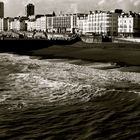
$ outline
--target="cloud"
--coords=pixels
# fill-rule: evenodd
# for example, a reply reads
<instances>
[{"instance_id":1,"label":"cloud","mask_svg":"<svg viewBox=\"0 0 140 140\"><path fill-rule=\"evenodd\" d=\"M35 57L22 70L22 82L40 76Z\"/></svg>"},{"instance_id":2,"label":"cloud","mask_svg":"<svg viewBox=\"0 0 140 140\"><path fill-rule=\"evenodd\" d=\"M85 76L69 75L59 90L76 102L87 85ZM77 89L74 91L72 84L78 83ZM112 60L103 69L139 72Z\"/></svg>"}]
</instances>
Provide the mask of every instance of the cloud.
<instances>
[{"instance_id":1,"label":"cloud","mask_svg":"<svg viewBox=\"0 0 140 140\"><path fill-rule=\"evenodd\" d=\"M123 0L119 0L117 1L118 3L123 2Z\"/></svg>"},{"instance_id":2,"label":"cloud","mask_svg":"<svg viewBox=\"0 0 140 140\"><path fill-rule=\"evenodd\" d=\"M19 15L19 13L24 15L25 11L25 5L27 5L27 3L32 3L35 5L36 13L43 14L50 13L54 10L57 14L59 11L70 12L87 12L91 10L113 10L117 8L122 9L123 9L126 11L133 10L137 12L140 12L140 0L2 0L5 4L5 15L8 16L15 16Z\"/></svg>"},{"instance_id":3,"label":"cloud","mask_svg":"<svg viewBox=\"0 0 140 140\"><path fill-rule=\"evenodd\" d=\"M140 5L140 1L138 0L134 2L134 6L136 6Z\"/></svg>"},{"instance_id":4,"label":"cloud","mask_svg":"<svg viewBox=\"0 0 140 140\"><path fill-rule=\"evenodd\" d=\"M72 3L70 6L70 11L69 12L77 13L78 11L78 5L76 3Z\"/></svg>"},{"instance_id":5,"label":"cloud","mask_svg":"<svg viewBox=\"0 0 140 140\"><path fill-rule=\"evenodd\" d=\"M105 0L100 0L98 3L99 6L104 4L105 2Z\"/></svg>"}]
</instances>

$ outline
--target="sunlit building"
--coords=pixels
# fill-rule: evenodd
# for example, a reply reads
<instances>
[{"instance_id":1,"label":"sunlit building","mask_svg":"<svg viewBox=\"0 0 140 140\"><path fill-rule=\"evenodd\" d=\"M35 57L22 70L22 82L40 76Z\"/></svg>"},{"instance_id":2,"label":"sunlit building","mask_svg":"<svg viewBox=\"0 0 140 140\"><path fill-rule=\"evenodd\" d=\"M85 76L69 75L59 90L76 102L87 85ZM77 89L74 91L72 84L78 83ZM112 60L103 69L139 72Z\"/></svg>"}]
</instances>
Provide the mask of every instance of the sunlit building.
<instances>
[{"instance_id":1,"label":"sunlit building","mask_svg":"<svg viewBox=\"0 0 140 140\"><path fill-rule=\"evenodd\" d=\"M135 36L140 36L140 14L129 12L131 13L123 13L119 16L118 21L118 32L120 36L123 36L125 37L132 36L130 37Z\"/></svg>"},{"instance_id":2,"label":"sunlit building","mask_svg":"<svg viewBox=\"0 0 140 140\"><path fill-rule=\"evenodd\" d=\"M25 31L26 29L26 25L24 20L20 20L19 18L14 18L14 19L10 21L9 26L9 30L18 31Z\"/></svg>"},{"instance_id":3,"label":"sunlit building","mask_svg":"<svg viewBox=\"0 0 140 140\"><path fill-rule=\"evenodd\" d=\"M47 29L47 17L46 16L42 16L42 17L36 19L36 30L39 31L45 31L46 33Z\"/></svg>"},{"instance_id":4,"label":"sunlit building","mask_svg":"<svg viewBox=\"0 0 140 140\"><path fill-rule=\"evenodd\" d=\"M26 23L27 25L27 31L32 31L36 30L36 24L35 20L30 21L29 19Z\"/></svg>"},{"instance_id":5,"label":"sunlit building","mask_svg":"<svg viewBox=\"0 0 140 140\"><path fill-rule=\"evenodd\" d=\"M112 12L97 11L93 12L91 10L89 14L82 14L78 15L77 21L77 25L80 33L81 32L83 34L89 33L96 34L102 34L116 36L118 31L118 13Z\"/></svg>"}]
</instances>

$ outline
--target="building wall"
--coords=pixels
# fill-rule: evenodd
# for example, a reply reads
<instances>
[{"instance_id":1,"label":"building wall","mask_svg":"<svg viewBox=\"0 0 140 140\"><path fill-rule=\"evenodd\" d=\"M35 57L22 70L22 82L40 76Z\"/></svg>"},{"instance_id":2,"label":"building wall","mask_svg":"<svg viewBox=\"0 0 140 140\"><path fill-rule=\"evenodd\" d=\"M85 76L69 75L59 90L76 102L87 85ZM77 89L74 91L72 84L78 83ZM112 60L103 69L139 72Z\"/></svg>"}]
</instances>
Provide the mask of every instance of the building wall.
<instances>
[{"instance_id":1,"label":"building wall","mask_svg":"<svg viewBox=\"0 0 140 140\"><path fill-rule=\"evenodd\" d=\"M129 16L120 16L118 19L118 33L121 34L131 34L129 35L133 34L134 30L133 31L134 23L134 18L131 16L127 17Z\"/></svg>"},{"instance_id":2,"label":"building wall","mask_svg":"<svg viewBox=\"0 0 140 140\"><path fill-rule=\"evenodd\" d=\"M15 19L8 17L7 20L7 30L9 31L11 27L11 22Z\"/></svg>"},{"instance_id":3,"label":"building wall","mask_svg":"<svg viewBox=\"0 0 140 140\"><path fill-rule=\"evenodd\" d=\"M19 31L25 31L25 27L26 29L25 25L25 21L20 21L19 19L15 19L12 21L10 21L9 25L10 27L9 28L10 30Z\"/></svg>"},{"instance_id":4,"label":"building wall","mask_svg":"<svg viewBox=\"0 0 140 140\"><path fill-rule=\"evenodd\" d=\"M36 22L34 21L27 21L27 31L32 31L36 30Z\"/></svg>"},{"instance_id":5,"label":"building wall","mask_svg":"<svg viewBox=\"0 0 140 140\"><path fill-rule=\"evenodd\" d=\"M73 33L74 31L77 27L77 16L75 15L58 15L60 16L48 17L48 19L47 26L48 30L53 32L60 33L67 33L65 32Z\"/></svg>"},{"instance_id":6,"label":"building wall","mask_svg":"<svg viewBox=\"0 0 140 140\"><path fill-rule=\"evenodd\" d=\"M47 17L47 32L53 32L53 17Z\"/></svg>"},{"instance_id":7,"label":"building wall","mask_svg":"<svg viewBox=\"0 0 140 140\"><path fill-rule=\"evenodd\" d=\"M71 33L73 33L77 32L77 15L73 15L72 17L71 15Z\"/></svg>"},{"instance_id":8,"label":"building wall","mask_svg":"<svg viewBox=\"0 0 140 140\"><path fill-rule=\"evenodd\" d=\"M18 20L13 20L15 21L11 21L10 24L10 30L20 31L20 21Z\"/></svg>"},{"instance_id":9,"label":"building wall","mask_svg":"<svg viewBox=\"0 0 140 140\"><path fill-rule=\"evenodd\" d=\"M4 31L6 31L8 30L8 20L7 19L3 19L4 21L4 29L3 27Z\"/></svg>"},{"instance_id":10,"label":"building wall","mask_svg":"<svg viewBox=\"0 0 140 140\"><path fill-rule=\"evenodd\" d=\"M47 17L45 16L40 18L41 27L41 31L42 31L46 32L47 30Z\"/></svg>"},{"instance_id":11,"label":"building wall","mask_svg":"<svg viewBox=\"0 0 140 140\"><path fill-rule=\"evenodd\" d=\"M140 35L140 15L136 14L125 14L123 13L120 17L119 15L118 22L118 31L119 35L125 36L128 37L126 36L131 36Z\"/></svg>"},{"instance_id":12,"label":"building wall","mask_svg":"<svg viewBox=\"0 0 140 140\"><path fill-rule=\"evenodd\" d=\"M42 17L41 17L37 19L36 20L36 30L39 31L47 31L47 18L48 17L44 16Z\"/></svg>"},{"instance_id":13,"label":"building wall","mask_svg":"<svg viewBox=\"0 0 140 140\"><path fill-rule=\"evenodd\" d=\"M139 37L140 35L140 14L138 15L134 18L134 26L133 31L134 29L134 34L138 34Z\"/></svg>"},{"instance_id":14,"label":"building wall","mask_svg":"<svg viewBox=\"0 0 140 140\"><path fill-rule=\"evenodd\" d=\"M86 32L85 26L87 25L85 25L88 19L88 15L84 14L81 14L77 16L77 24L78 32L81 34Z\"/></svg>"},{"instance_id":15,"label":"building wall","mask_svg":"<svg viewBox=\"0 0 140 140\"><path fill-rule=\"evenodd\" d=\"M20 31L25 31L26 30L26 26L25 21L20 21Z\"/></svg>"},{"instance_id":16,"label":"building wall","mask_svg":"<svg viewBox=\"0 0 140 140\"><path fill-rule=\"evenodd\" d=\"M4 3L2 2L0 2L0 18L4 18Z\"/></svg>"},{"instance_id":17,"label":"building wall","mask_svg":"<svg viewBox=\"0 0 140 140\"><path fill-rule=\"evenodd\" d=\"M26 15L27 17L31 16L35 14L34 5L32 4L28 4L25 9Z\"/></svg>"},{"instance_id":18,"label":"building wall","mask_svg":"<svg viewBox=\"0 0 140 140\"><path fill-rule=\"evenodd\" d=\"M4 19L0 18L0 32L3 32L4 30L3 25L4 27L3 23L3 20Z\"/></svg>"},{"instance_id":19,"label":"building wall","mask_svg":"<svg viewBox=\"0 0 140 140\"><path fill-rule=\"evenodd\" d=\"M27 30L30 31L34 31L34 30L38 31L42 31L46 32L47 30L47 17L45 16L43 16L41 17L33 20L29 20L27 23Z\"/></svg>"},{"instance_id":20,"label":"building wall","mask_svg":"<svg viewBox=\"0 0 140 140\"><path fill-rule=\"evenodd\" d=\"M0 19L0 32L7 31L8 27L7 19L1 18Z\"/></svg>"}]
</instances>

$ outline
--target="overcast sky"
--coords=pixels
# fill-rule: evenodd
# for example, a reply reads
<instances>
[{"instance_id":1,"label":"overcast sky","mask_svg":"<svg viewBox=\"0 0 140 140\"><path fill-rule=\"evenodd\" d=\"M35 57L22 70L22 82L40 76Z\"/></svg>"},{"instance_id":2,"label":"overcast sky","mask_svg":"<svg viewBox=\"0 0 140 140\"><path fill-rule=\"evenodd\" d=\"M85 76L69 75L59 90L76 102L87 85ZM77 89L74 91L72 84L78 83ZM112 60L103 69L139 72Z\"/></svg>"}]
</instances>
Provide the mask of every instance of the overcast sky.
<instances>
[{"instance_id":1,"label":"overcast sky","mask_svg":"<svg viewBox=\"0 0 140 140\"><path fill-rule=\"evenodd\" d=\"M140 0L0 0L3 1L5 4L5 17L10 16L18 16L25 15L25 5L28 3L33 3L35 6L35 10L36 14L45 14L50 13L54 10L57 14L59 11L63 11L64 13L77 12L87 12L91 10L113 10L116 8L121 8L125 10L125 11L129 11L131 10L136 12L140 12Z\"/></svg>"}]
</instances>

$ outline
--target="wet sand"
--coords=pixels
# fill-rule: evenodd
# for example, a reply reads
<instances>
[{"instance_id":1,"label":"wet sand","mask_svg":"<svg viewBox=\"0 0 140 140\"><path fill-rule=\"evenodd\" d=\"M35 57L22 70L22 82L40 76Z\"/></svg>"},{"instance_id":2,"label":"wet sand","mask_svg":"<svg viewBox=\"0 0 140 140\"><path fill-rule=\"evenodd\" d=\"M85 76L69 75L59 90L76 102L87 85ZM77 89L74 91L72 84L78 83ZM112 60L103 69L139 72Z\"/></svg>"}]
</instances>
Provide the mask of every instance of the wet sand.
<instances>
[{"instance_id":1,"label":"wet sand","mask_svg":"<svg viewBox=\"0 0 140 140\"><path fill-rule=\"evenodd\" d=\"M60 46L54 45L50 47L40 49L31 51L31 55L36 56L38 56L44 59L45 58L52 58L79 59L95 62L106 62L115 63L119 65L120 66L140 66L140 44L128 43L104 43L92 44L88 44L81 42L77 42L77 43L70 45L66 45Z\"/></svg>"},{"instance_id":2,"label":"wet sand","mask_svg":"<svg viewBox=\"0 0 140 140\"><path fill-rule=\"evenodd\" d=\"M0 50L1 53L6 52L8 52L23 55L28 55L32 57L32 58L47 59L72 59L70 60L76 59L94 62L116 63L116 65L121 67L132 66L140 66L140 43L98 43L90 44L84 43L80 41L76 43L74 43L70 45L57 45L49 44L49 42L38 40L39 41L34 40L26 41L15 41L11 40L13 41L1 41ZM138 67L135 71L139 71Z\"/></svg>"}]
</instances>

